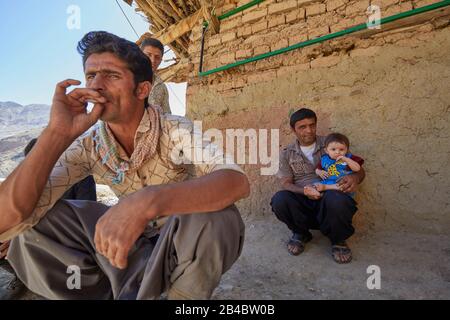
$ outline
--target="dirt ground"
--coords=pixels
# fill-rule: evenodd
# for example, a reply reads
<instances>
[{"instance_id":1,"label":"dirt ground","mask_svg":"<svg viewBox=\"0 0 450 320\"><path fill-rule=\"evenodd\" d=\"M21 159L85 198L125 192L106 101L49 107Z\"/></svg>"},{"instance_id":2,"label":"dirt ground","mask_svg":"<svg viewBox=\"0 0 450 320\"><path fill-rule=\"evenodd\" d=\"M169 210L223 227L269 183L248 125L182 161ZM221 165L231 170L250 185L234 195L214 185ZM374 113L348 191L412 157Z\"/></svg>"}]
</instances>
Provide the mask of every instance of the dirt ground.
<instances>
[{"instance_id":1,"label":"dirt ground","mask_svg":"<svg viewBox=\"0 0 450 320\"><path fill-rule=\"evenodd\" d=\"M304 253L296 257L289 255L284 247L290 235L288 229L270 216L263 219L246 221L246 239L242 255L232 268L224 275L220 284L213 295L212 299L379 299L450 299L450 235L428 235L401 231L381 232L365 234L356 233L349 241L354 253L354 258L351 264L339 265L332 261L328 240L318 232L313 232L314 238L307 246ZM369 276L366 269L371 265L378 265L381 271L381 289L368 289L366 283ZM32 299L42 299L28 291L21 299L31 300ZM11 276L0 272L0 283L7 281Z\"/></svg>"},{"instance_id":2,"label":"dirt ground","mask_svg":"<svg viewBox=\"0 0 450 320\"><path fill-rule=\"evenodd\" d=\"M403 231L365 234L356 233L348 242L352 248L354 257L352 263L345 265L338 265L331 258L329 241L317 231L313 232L314 238L306 247L305 252L296 257L288 254L285 248L290 234L288 229L274 218L268 216L263 220L246 221L247 228L246 239L243 252L239 260L224 276L220 285L214 295L214 299L450 299L450 235L433 235L415 234ZM366 273L369 265L376 265L380 267L381 275L381 289L368 290L367 279L371 274Z\"/></svg>"}]
</instances>

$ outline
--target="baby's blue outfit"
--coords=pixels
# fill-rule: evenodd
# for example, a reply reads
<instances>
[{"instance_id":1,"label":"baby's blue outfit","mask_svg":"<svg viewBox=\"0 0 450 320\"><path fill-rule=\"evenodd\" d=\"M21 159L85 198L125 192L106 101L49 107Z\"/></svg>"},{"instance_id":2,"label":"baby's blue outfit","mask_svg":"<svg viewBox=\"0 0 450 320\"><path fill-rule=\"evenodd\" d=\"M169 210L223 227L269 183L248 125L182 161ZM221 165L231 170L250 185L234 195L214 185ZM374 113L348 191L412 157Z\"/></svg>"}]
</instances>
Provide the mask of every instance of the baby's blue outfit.
<instances>
[{"instance_id":1,"label":"baby's blue outfit","mask_svg":"<svg viewBox=\"0 0 450 320\"><path fill-rule=\"evenodd\" d=\"M320 182L323 184L336 184L338 180L344 176L352 173L353 172L344 161L337 161L330 158L328 154L324 154L321 158L321 165L322 169L328 173L328 178ZM351 153L344 155L348 158L352 157Z\"/></svg>"}]
</instances>

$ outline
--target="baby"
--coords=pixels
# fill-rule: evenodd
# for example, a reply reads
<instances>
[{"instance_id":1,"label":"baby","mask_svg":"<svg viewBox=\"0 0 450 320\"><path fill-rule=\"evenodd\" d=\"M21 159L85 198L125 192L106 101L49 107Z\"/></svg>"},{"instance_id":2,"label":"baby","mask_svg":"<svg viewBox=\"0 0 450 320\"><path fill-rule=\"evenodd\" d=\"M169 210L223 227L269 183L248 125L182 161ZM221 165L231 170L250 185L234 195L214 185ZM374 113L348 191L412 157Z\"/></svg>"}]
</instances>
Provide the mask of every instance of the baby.
<instances>
[{"instance_id":1,"label":"baby","mask_svg":"<svg viewBox=\"0 0 450 320\"><path fill-rule=\"evenodd\" d=\"M322 156L315 172L323 180L319 183L314 184L315 189L320 192L328 190L340 190L337 184L337 181L344 176L354 172L359 172L364 161L363 159L348 152L350 143L348 138L344 135L339 133L333 133L328 135L325 141L325 152L327 153Z\"/></svg>"}]
</instances>

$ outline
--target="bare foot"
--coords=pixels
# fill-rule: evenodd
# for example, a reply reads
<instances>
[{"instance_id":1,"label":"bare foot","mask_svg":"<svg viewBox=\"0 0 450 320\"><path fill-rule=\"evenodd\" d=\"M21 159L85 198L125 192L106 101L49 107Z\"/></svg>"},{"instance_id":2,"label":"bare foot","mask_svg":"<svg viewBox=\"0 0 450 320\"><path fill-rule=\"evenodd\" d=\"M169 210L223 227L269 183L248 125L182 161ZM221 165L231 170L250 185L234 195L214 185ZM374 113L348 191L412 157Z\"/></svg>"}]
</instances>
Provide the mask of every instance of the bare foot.
<instances>
[{"instance_id":1,"label":"bare foot","mask_svg":"<svg viewBox=\"0 0 450 320\"><path fill-rule=\"evenodd\" d=\"M311 185L309 186L304 187L305 192L306 191L305 195L306 193L309 196L311 196L319 198L322 196L320 192L317 190L315 186Z\"/></svg>"},{"instance_id":2,"label":"bare foot","mask_svg":"<svg viewBox=\"0 0 450 320\"><path fill-rule=\"evenodd\" d=\"M325 185L324 185L320 183L316 183L315 185L314 183L314 187L318 192L322 192L326 190L326 189Z\"/></svg>"}]
</instances>

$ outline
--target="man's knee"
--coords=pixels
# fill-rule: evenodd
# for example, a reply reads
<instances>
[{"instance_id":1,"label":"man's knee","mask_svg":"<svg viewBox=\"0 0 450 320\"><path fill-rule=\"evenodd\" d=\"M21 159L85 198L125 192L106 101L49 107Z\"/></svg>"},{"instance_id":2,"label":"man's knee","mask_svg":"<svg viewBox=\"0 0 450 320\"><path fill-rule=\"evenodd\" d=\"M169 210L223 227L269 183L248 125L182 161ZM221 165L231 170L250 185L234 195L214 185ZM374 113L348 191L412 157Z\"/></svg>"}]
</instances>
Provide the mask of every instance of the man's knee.
<instances>
[{"instance_id":1,"label":"man's knee","mask_svg":"<svg viewBox=\"0 0 450 320\"><path fill-rule=\"evenodd\" d=\"M281 190L283 191L279 191L272 197L271 202L272 211L276 214L277 214L285 210L289 204L290 203L295 200L295 195L293 192L285 190Z\"/></svg>"},{"instance_id":2,"label":"man's knee","mask_svg":"<svg viewBox=\"0 0 450 320\"><path fill-rule=\"evenodd\" d=\"M323 200L327 208L348 209L352 209L356 208L355 203L355 202L349 195L337 190L329 190L325 192L323 196Z\"/></svg>"},{"instance_id":3,"label":"man's knee","mask_svg":"<svg viewBox=\"0 0 450 320\"><path fill-rule=\"evenodd\" d=\"M77 215L81 215L79 214L83 212L89 213L85 216L90 220L97 220L110 208L103 204L94 201L84 200L69 200L61 199L55 203L55 204L45 215L35 227L39 227L39 225L49 225L67 227L67 225L73 224L73 222L78 220Z\"/></svg>"},{"instance_id":4,"label":"man's knee","mask_svg":"<svg viewBox=\"0 0 450 320\"><path fill-rule=\"evenodd\" d=\"M180 216L180 223L184 225L184 228L191 230L192 234L198 233L198 242L202 245L198 245L196 250L198 254L205 254L214 249L220 251L228 257L232 257L235 256L234 261L239 256L242 249L245 227L238 209L233 205L216 212L192 214L185 216Z\"/></svg>"},{"instance_id":5,"label":"man's knee","mask_svg":"<svg viewBox=\"0 0 450 320\"><path fill-rule=\"evenodd\" d=\"M323 204L325 209L324 213L329 225L335 226L333 225L351 224L353 216L357 212L356 202L348 195L340 191L331 190L324 192L323 199Z\"/></svg>"},{"instance_id":6,"label":"man's knee","mask_svg":"<svg viewBox=\"0 0 450 320\"><path fill-rule=\"evenodd\" d=\"M40 232L44 229L48 229L49 225L53 229L58 229L59 226L63 225L67 225L67 220L71 214L68 211L67 203L63 200L60 200L55 203L53 207L47 211L43 217L31 228L26 230L19 235L25 237L35 233L36 231Z\"/></svg>"},{"instance_id":7,"label":"man's knee","mask_svg":"<svg viewBox=\"0 0 450 320\"><path fill-rule=\"evenodd\" d=\"M205 237L209 239L211 244L228 256L229 256L231 260L236 260L242 251L243 242L245 231L245 226L242 220L240 213L234 205L223 210L216 212L207 215L208 220L203 231ZM232 266L229 265L225 268L227 269Z\"/></svg>"},{"instance_id":8,"label":"man's knee","mask_svg":"<svg viewBox=\"0 0 450 320\"><path fill-rule=\"evenodd\" d=\"M24 246L29 246L31 243L31 248L34 249L34 242L46 239L47 238L55 241L64 239L66 244L76 233L85 237L91 237L95 229L95 225L99 218L107 211L108 207L97 202L81 200L58 200L55 204L40 220L36 225L20 234L17 238L20 238ZM43 242L39 245L44 246L46 242ZM78 243L78 239L73 241Z\"/></svg>"}]
</instances>

